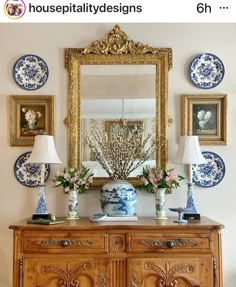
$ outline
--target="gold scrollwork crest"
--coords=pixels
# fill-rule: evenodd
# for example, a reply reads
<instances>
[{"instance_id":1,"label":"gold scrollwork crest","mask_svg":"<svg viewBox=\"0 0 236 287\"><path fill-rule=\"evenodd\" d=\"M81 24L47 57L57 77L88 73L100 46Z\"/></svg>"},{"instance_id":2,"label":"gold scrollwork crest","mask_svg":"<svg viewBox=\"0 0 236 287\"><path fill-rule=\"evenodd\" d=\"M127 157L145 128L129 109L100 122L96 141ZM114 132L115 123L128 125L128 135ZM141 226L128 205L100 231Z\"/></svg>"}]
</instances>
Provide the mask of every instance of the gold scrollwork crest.
<instances>
[{"instance_id":1,"label":"gold scrollwork crest","mask_svg":"<svg viewBox=\"0 0 236 287\"><path fill-rule=\"evenodd\" d=\"M115 55L126 54L159 54L161 57L161 54L168 54L168 69L172 68L172 48L155 48L148 45L143 44L140 42L134 42L133 40L129 40L127 34L120 29L119 25L115 25L113 29L108 33L107 38L102 39L93 41L89 46L83 49L79 48L71 48L65 49L65 66L68 70L70 54L85 54L83 55L90 54L103 55L111 54Z\"/></svg>"}]
</instances>

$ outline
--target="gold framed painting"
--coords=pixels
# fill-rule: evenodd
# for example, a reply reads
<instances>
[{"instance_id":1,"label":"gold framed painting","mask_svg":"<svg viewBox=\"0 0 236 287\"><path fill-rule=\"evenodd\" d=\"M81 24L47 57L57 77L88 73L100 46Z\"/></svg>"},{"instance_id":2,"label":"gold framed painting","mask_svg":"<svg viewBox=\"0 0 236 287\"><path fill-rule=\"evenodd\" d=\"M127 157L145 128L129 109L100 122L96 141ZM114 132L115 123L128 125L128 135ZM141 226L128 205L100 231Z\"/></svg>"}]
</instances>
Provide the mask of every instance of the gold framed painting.
<instances>
[{"instance_id":1,"label":"gold framed painting","mask_svg":"<svg viewBox=\"0 0 236 287\"><path fill-rule=\"evenodd\" d=\"M47 96L35 95L31 96L19 95L9 95L10 109L10 146L33 146L35 136L41 134L54 135L54 96Z\"/></svg>"},{"instance_id":2,"label":"gold framed painting","mask_svg":"<svg viewBox=\"0 0 236 287\"><path fill-rule=\"evenodd\" d=\"M125 122L125 126L127 126L129 130L132 130L136 128L140 128L143 129L143 121L139 120L124 120L124 123L123 123L121 119L120 124L123 125ZM108 140L109 141L111 140L114 126L115 124L119 124L119 121L115 120L110 120L105 122L105 129L107 134Z\"/></svg>"},{"instance_id":3,"label":"gold framed painting","mask_svg":"<svg viewBox=\"0 0 236 287\"><path fill-rule=\"evenodd\" d=\"M226 119L227 111L227 94L188 94L186 95L182 95L182 125L181 129L182 135L196 135L199 137L199 141L200 145L227 145L227 117Z\"/></svg>"}]
</instances>

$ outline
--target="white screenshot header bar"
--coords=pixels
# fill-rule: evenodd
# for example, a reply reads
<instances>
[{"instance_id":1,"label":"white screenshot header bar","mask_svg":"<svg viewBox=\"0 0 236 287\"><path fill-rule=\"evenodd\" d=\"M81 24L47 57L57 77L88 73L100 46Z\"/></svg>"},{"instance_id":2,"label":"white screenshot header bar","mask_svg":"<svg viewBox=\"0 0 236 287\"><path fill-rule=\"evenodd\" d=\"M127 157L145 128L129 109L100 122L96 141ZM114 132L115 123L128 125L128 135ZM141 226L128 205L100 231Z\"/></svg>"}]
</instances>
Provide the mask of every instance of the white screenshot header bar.
<instances>
[{"instance_id":1,"label":"white screenshot header bar","mask_svg":"<svg viewBox=\"0 0 236 287\"><path fill-rule=\"evenodd\" d=\"M120 0L116 1L112 0L90 0L86 1L76 0L47 0L7 0L2 2L2 7L0 10L0 22L25 23L77 23L117 22L132 23L137 22L142 23L169 23L174 22L182 23L186 22L197 23L207 22L216 23L228 23L236 22L236 0L150 0Z\"/></svg>"}]
</instances>

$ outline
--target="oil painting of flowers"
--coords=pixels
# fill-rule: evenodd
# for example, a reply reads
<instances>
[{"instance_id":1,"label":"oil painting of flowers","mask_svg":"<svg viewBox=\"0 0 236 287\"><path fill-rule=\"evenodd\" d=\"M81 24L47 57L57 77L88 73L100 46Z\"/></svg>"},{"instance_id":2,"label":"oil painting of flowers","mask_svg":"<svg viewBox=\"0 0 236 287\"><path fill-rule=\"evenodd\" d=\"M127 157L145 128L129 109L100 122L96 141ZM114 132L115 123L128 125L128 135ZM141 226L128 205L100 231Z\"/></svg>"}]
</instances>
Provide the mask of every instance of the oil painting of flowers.
<instances>
[{"instance_id":1,"label":"oil painting of flowers","mask_svg":"<svg viewBox=\"0 0 236 287\"><path fill-rule=\"evenodd\" d=\"M22 108L22 112L25 113L25 119L27 122L27 127L30 129L37 129L38 122L39 122L42 115L41 114L39 111L31 110L29 109L28 111L26 108Z\"/></svg>"},{"instance_id":2,"label":"oil painting of flowers","mask_svg":"<svg viewBox=\"0 0 236 287\"><path fill-rule=\"evenodd\" d=\"M10 142L11 146L33 146L35 136L43 134L54 135L54 96L30 95L13 95L9 96L10 116Z\"/></svg>"},{"instance_id":3,"label":"oil painting of flowers","mask_svg":"<svg viewBox=\"0 0 236 287\"><path fill-rule=\"evenodd\" d=\"M23 106L21 109L21 121L22 119L21 125L22 135L34 135L41 134L45 133L44 123L44 119L45 111L43 107L31 106Z\"/></svg>"}]
</instances>

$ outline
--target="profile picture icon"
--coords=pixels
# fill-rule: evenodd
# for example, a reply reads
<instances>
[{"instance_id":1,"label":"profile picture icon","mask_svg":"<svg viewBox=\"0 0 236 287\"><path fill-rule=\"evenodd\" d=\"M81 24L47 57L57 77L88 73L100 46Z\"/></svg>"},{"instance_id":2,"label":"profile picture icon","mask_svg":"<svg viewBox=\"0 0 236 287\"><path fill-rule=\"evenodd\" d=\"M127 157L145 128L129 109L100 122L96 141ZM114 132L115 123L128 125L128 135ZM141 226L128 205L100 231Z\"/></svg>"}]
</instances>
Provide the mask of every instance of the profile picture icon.
<instances>
[{"instance_id":1,"label":"profile picture icon","mask_svg":"<svg viewBox=\"0 0 236 287\"><path fill-rule=\"evenodd\" d=\"M26 8L25 4L23 0L7 0L4 5L4 8L6 16L12 19L18 19L22 17L24 15Z\"/></svg>"}]
</instances>

